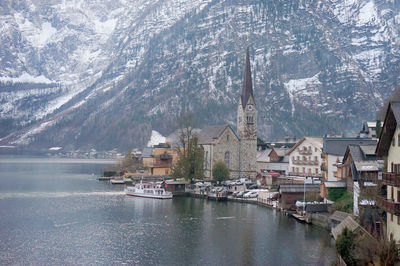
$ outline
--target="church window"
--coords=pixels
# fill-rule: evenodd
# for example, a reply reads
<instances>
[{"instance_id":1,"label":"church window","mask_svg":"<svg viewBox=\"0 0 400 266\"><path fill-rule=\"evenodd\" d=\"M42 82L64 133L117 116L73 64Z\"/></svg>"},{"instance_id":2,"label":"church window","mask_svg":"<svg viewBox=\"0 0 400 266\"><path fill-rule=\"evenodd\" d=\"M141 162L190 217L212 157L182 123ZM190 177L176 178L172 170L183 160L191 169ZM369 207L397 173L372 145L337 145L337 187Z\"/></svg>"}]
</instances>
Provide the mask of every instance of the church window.
<instances>
[{"instance_id":1,"label":"church window","mask_svg":"<svg viewBox=\"0 0 400 266\"><path fill-rule=\"evenodd\" d=\"M247 118L247 123L249 124L253 124L253 116L249 115L245 118Z\"/></svg>"},{"instance_id":2,"label":"church window","mask_svg":"<svg viewBox=\"0 0 400 266\"><path fill-rule=\"evenodd\" d=\"M205 156L205 169L209 168L208 167L208 151L206 151Z\"/></svg>"},{"instance_id":3,"label":"church window","mask_svg":"<svg viewBox=\"0 0 400 266\"><path fill-rule=\"evenodd\" d=\"M253 109L251 104L250 106L249 104L248 109L249 110L251 111Z\"/></svg>"},{"instance_id":4,"label":"church window","mask_svg":"<svg viewBox=\"0 0 400 266\"><path fill-rule=\"evenodd\" d=\"M229 134L226 135L226 140L229 141Z\"/></svg>"},{"instance_id":5,"label":"church window","mask_svg":"<svg viewBox=\"0 0 400 266\"><path fill-rule=\"evenodd\" d=\"M228 168L230 168L230 153L228 150L225 154L225 162Z\"/></svg>"}]
</instances>

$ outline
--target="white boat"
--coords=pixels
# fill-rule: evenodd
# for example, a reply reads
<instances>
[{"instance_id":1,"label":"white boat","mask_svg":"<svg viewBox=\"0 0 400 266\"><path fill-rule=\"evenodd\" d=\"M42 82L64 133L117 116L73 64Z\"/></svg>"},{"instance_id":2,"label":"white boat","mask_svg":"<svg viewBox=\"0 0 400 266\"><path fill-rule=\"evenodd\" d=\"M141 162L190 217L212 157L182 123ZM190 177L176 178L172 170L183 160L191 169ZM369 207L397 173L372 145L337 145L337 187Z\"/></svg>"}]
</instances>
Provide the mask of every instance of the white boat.
<instances>
[{"instance_id":1,"label":"white boat","mask_svg":"<svg viewBox=\"0 0 400 266\"><path fill-rule=\"evenodd\" d=\"M112 184L125 184L125 180L123 179L111 179L110 182Z\"/></svg>"},{"instance_id":2,"label":"white boat","mask_svg":"<svg viewBox=\"0 0 400 266\"><path fill-rule=\"evenodd\" d=\"M162 186L161 184L149 183L138 183L140 184L136 184L133 188L132 186L128 186L125 190L126 195L132 196L149 198L164 199L172 199L173 195L171 192L167 192Z\"/></svg>"}]
</instances>

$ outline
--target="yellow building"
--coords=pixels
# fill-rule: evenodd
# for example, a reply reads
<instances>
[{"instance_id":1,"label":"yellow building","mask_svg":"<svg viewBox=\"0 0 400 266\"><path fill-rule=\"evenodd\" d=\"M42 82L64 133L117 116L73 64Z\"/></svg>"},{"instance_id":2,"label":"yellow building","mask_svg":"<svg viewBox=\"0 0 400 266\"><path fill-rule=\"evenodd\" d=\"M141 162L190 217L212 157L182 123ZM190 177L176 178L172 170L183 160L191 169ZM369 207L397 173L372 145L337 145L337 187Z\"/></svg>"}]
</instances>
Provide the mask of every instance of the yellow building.
<instances>
[{"instance_id":1,"label":"yellow building","mask_svg":"<svg viewBox=\"0 0 400 266\"><path fill-rule=\"evenodd\" d=\"M389 238L393 238L396 242L400 244L400 102L391 102L388 107L386 114L384 124L380 136L378 145L375 153L379 156L387 156L386 162L387 167L386 171L382 173L382 183L387 186L387 192L386 196L378 197L377 202L378 206L382 208L387 214L386 222L387 234Z\"/></svg>"},{"instance_id":2,"label":"yellow building","mask_svg":"<svg viewBox=\"0 0 400 266\"><path fill-rule=\"evenodd\" d=\"M170 175L172 171L172 166L178 161L179 157L177 150L171 147L171 142L161 143L151 148L149 147L144 149L142 159L143 166L148 168L150 175Z\"/></svg>"}]
</instances>

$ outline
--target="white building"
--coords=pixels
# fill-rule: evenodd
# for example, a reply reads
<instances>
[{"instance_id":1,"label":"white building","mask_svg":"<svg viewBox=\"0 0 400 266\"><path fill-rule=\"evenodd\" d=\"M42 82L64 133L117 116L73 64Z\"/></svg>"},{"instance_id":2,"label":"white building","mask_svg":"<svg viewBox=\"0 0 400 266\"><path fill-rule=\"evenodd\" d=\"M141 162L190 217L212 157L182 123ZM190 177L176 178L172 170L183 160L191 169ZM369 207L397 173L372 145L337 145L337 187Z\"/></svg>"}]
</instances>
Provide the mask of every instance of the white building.
<instances>
[{"instance_id":1,"label":"white building","mask_svg":"<svg viewBox=\"0 0 400 266\"><path fill-rule=\"evenodd\" d=\"M322 177L321 169L320 168L322 159L321 158L323 142L323 137L304 137L296 143L289 151L287 154L289 157L289 175L298 176Z\"/></svg>"}]
</instances>

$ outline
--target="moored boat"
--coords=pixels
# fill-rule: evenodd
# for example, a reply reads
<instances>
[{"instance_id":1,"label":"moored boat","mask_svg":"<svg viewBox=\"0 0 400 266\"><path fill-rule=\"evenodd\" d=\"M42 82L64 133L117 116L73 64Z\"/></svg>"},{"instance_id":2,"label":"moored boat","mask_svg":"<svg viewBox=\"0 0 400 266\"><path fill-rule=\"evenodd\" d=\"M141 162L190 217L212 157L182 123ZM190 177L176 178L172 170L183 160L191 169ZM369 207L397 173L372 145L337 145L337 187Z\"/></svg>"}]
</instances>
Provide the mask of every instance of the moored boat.
<instances>
[{"instance_id":1,"label":"moored boat","mask_svg":"<svg viewBox=\"0 0 400 266\"><path fill-rule=\"evenodd\" d=\"M149 183L140 183L133 186L128 186L125 190L126 195L132 196L149 198L164 199L172 199L173 195L171 192L167 192L162 186L161 184Z\"/></svg>"}]
</instances>

